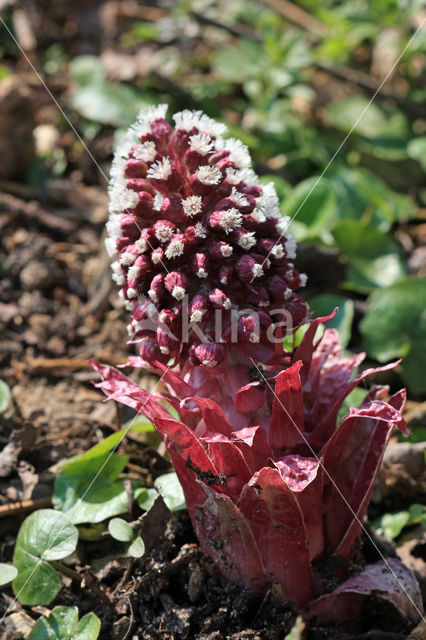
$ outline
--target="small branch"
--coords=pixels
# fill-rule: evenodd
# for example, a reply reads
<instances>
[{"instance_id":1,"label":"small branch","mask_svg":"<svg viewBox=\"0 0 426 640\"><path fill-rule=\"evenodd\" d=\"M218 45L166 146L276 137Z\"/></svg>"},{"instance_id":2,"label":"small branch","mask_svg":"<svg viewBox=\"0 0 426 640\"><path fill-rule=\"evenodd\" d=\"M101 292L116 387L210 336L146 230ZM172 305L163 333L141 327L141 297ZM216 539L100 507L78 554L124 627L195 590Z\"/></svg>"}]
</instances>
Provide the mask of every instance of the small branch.
<instances>
[{"instance_id":1,"label":"small branch","mask_svg":"<svg viewBox=\"0 0 426 640\"><path fill-rule=\"evenodd\" d=\"M48 497L31 500L32 499L17 502L0 505L0 518L3 518L15 515L21 512L25 513L33 511L51 506L51 497Z\"/></svg>"},{"instance_id":2,"label":"small branch","mask_svg":"<svg viewBox=\"0 0 426 640\"><path fill-rule=\"evenodd\" d=\"M44 209L35 201L27 202L22 199L0 191L0 208L34 221L43 226L56 231L67 234L76 229L76 224L68 220L59 217L50 213Z\"/></svg>"},{"instance_id":3,"label":"small branch","mask_svg":"<svg viewBox=\"0 0 426 640\"><path fill-rule=\"evenodd\" d=\"M323 37L330 36L330 29L323 23L298 6L286 0L263 0L264 4L268 5L274 9L285 18L291 22L304 29Z\"/></svg>"},{"instance_id":4,"label":"small branch","mask_svg":"<svg viewBox=\"0 0 426 640\"><path fill-rule=\"evenodd\" d=\"M190 11L190 15L201 24L215 27L224 31L235 37L248 39L258 43L262 43L262 39L249 29L240 25L236 26L230 26L212 19L196 11Z\"/></svg>"},{"instance_id":5,"label":"small branch","mask_svg":"<svg viewBox=\"0 0 426 640\"><path fill-rule=\"evenodd\" d=\"M59 561L50 562L57 571L80 583L83 588L85 583L90 591L109 608L113 607L112 601L104 590L98 585L95 577L89 572L81 574Z\"/></svg>"},{"instance_id":6,"label":"small branch","mask_svg":"<svg viewBox=\"0 0 426 640\"><path fill-rule=\"evenodd\" d=\"M401 109L405 111L411 116L417 118L424 118L424 107L407 98L378 87L376 83L371 77L366 74L359 72L347 67L336 68L324 65L314 62L313 67L318 70L322 71L342 82L354 84L364 90L369 97L376 95L378 99L389 100L393 100Z\"/></svg>"}]
</instances>

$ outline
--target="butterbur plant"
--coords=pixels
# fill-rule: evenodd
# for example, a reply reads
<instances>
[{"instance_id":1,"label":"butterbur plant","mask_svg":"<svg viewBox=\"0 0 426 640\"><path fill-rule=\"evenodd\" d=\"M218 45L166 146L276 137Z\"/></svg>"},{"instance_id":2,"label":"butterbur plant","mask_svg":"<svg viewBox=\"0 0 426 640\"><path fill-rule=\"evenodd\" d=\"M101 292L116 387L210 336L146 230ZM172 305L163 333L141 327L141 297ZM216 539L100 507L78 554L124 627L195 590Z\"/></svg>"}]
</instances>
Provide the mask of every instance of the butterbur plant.
<instances>
[{"instance_id":1,"label":"butterbur plant","mask_svg":"<svg viewBox=\"0 0 426 640\"><path fill-rule=\"evenodd\" d=\"M139 344L139 355L131 356L127 365L157 372L166 391L149 394L117 370L94 364L104 379L98 385L108 396L146 414L161 435L182 485L188 510L202 549L211 557L224 576L248 588L263 592L273 583L281 585L284 595L304 611L326 619L344 619L361 609L364 595L377 594L414 620L421 608L417 584L411 572L396 560L382 560L365 568L359 540L363 521L386 443L394 427L404 431L405 390L388 397L388 387L373 385L359 408L352 408L340 422L339 412L348 394L376 368L354 375L364 355L342 357L338 334L335 330L318 331L329 318L310 321L305 304L296 292L306 278L294 269L295 244L286 219L280 217L274 185L260 186L251 166L248 151L240 141L224 138L225 128L201 113L184 111L175 115L175 130L166 122L164 106L143 112L128 134L113 163L108 248L114 257L113 272L131 316L129 330L131 341ZM300 345L285 349L294 332L303 322L308 324ZM337 568L330 576L331 558Z\"/></svg>"}]
</instances>

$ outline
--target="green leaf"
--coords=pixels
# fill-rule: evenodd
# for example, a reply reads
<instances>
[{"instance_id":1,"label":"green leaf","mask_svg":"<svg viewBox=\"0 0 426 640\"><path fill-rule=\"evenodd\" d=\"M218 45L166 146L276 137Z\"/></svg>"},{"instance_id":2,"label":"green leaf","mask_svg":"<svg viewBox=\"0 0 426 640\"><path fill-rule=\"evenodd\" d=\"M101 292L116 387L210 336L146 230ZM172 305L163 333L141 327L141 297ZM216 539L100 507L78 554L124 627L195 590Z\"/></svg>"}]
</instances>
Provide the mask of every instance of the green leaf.
<instances>
[{"instance_id":1,"label":"green leaf","mask_svg":"<svg viewBox=\"0 0 426 640\"><path fill-rule=\"evenodd\" d=\"M68 464L55 480L52 501L55 507L66 513L70 521L75 524L84 523L97 523L127 511L127 493L125 489L123 480L117 478L127 463L127 457L114 454L106 453L95 458L82 456Z\"/></svg>"},{"instance_id":2,"label":"green leaf","mask_svg":"<svg viewBox=\"0 0 426 640\"><path fill-rule=\"evenodd\" d=\"M87 614L79 621L75 635L74 640L97 640L101 627L101 623L99 619L93 612Z\"/></svg>"},{"instance_id":3,"label":"green leaf","mask_svg":"<svg viewBox=\"0 0 426 640\"><path fill-rule=\"evenodd\" d=\"M391 514L385 514L373 523L373 525L380 534L392 539L396 538L401 533L402 529L406 526L410 519L410 513L407 511L401 511Z\"/></svg>"},{"instance_id":4,"label":"green leaf","mask_svg":"<svg viewBox=\"0 0 426 640\"><path fill-rule=\"evenodd\" d=\"M12 73L11 70L6 66L2 64L0 64L0 81L8 77L13 74Z\"/></svg>"},{"instance_id":5,"label":"green leaf","mask_svg":"<svg viewBox=\"0 0 426 640\"><path fill-rule=\"evenodd\" d=\"M295 623L290 632L285 636L284 640L302 640L303 634L305 627L306 626L301 617L302 616L298 616L296 619Z\"/></svg>"},{"instance_id":6,"label":"green leaf","mask_svg":"<svg viewBox=\"0 0 426 640\"><path fill-rule=\"evenodd\" d=\"M10 582L16 578L18 571L14 565L5 563L0 563L0 587Z\"/></svg>"},{"instance_id":7,"label":"green leaf","mask_svg":"<svg viewBox=\"0 0 426 640\"><path fill-rule=\"evenodd\" d=\"M145 546L143 541L141 537L139 536L138 536L129 547L128 550L129 555L134 556L132 557L138 558L142 556L144 554L145 550Z\"/></svg>"},{"instance_id":8,"label":"green leaf","mask_svg":"<svg viewBox=\"0 0 426 640\"><path fill-rule=\"evenodd\" d=\"M407 152L410 158L418 161L426 171L426 136L422 136L410 141L407 146Z\"/></svg>"},{"instance_id":9,"label":"green leaf","mask_svg":"<svg viewBox=\"0 0 426 640\"><path fill-rule=\"evenodd\" d=\"M74 59L69 63L69 70L72 80L80 86L89 86L95 84L102 83L106 77L106 72L98 56L85 55L74 57Z\"/></svg>"},{"instance_id":10,"label":"green leaf","mask_svg":"<svg viewBox=\"0 0 426 640\"><path fill-rule=\"evenodd\" d=\"M176 473L172 472L160 476L155 480L154 485L164 500L170 511L178 511L186 508L185 497L180 483Z\"/></svg>"},{"instance_id":11,"label":"green leaf","mask_svg":"<svg viewBox=\"0 0 426 640\"><path fill-rule=\"evenodd\" d=\"M326 234L332 227L335 220L337 208L336 206L337 202L334 187L327 179L312 177L300 182L285 201L282 207L282 211L291 218L296 216L292 224L291 229L299 240L304 240L321 237L329 242L330 236Z\"/></svg>"},{"instance_id":12,"label":"green leaf","mask_svg":"<svg viewBox=\"0 0 426 640\"><path fill-rule=\"evenodd\" d=\"M345 132L351 131L362 136L364 144L360 143L360 148L379 158L392 161L405 159L407 155L406 147L410 131L408 121L404 114L396 109L388 110L377 103L371 102L365 97L361 95L355 95L332 103L327 109L329 119L332 126Z\"/></svg>"},{"instance_id":13,"label":"green leaf","mask_svg":"<svg viewBox=\"0 0 426 640\"><path fill-rule=\"evenodd\" d=\"M426 380L424 374L424 363L426 359L426 278L407 277L388 287L374 292L369 299L366 315L359 326L363 335L364 345L369 355L377 359L381 362L385 362L397 357L403 357L402 376L412 393L419 394L426 391Z\"/></svg>"},{"instance_id":14,"label":"green leaf","mask_svg":"<svg viewBox=\"0 0 426 640\"><path fill-rule=\"evenodd\" d=\"M399 255L399 248L390 236L373 227L367 227L360 222L348 220L337 224L333 230L333 235L336 243L341 252L350 260L350 266L346 274L345 286L354 290L367 293L378 287L385 287L405 275L404 265Z\"/></svg>"},{"instance_id":15,"label":"green leaf","mask_svg":"<svg viewBox=\"0 0 426 640\"><path fill-rule=\"evenodd\" d=\"M126 127L134 121L140 110L148 105L139 92L132 86L103 82L84 86L76 91L70 99L71 106L85 118L91 121L114 126L121 126Z\"/></svg>"},{"instance_id":16,"label":"green leaf","mask_svg":"<svg viewBox=\"0 0 426 640\"><path fill-rule=\"evenodd\" d=\"M268 58L265 54L263 49L259 44L245 40L241 40L232 48L232 54L230 57L228 48L219 48L213 56L212 65L215 76L224 81L231 82L242 83L247 77L254 76L258 73L260 69L265 68L268 64Z\"/></svg>"},{"instance_id":17,"label":"green leaf","mask_svg":"<svg viewBox=\"0 0 426 640\"><path fill-rule=\"evenodd\" d=\"M140 508L147 511L151 508L155 501L158 495L158 493L156 489L147 488L143 487L139 487L134 491L134 496Z\"/></svg>"},{"instance_id":18,"label":"green leaf","mask_svg":"<svg viewBox=\"0 0 426 640\"><path fill-rule=\"evenodd\" d=\"M83 454L77 457L73 458L73 460L79 459L80 460L86 461L100 456L111 451L116 448L123 438L127 430L123 429L113 433L108 436L103 440L95 445ZM66 469L70 461L67 462L62 469Z\"/></svg>"},{"instance_id":19,"label":"green leaf","mask_svg":"<svg viewBox=\"0 0 426 640\"><path fill-rule=\"evenodd\" d=\"M13 580L13 589L16 596L22 604L49 604L53 599L62 586L61 580L54 569L47 562L61 559L71 554L75 550L78 539L78 531L61 512L49 509L42 509L31 514L23 523L19 531L15 548L13 561L19 575Z\"/></svg>"},{"instance_id":20,"label":"green leaf","mask_svg":"<svg viewBox=\"0 0 426 640\"><path fill-rule=\"evenodd\" d=\"M3 413L7 408L9 404L11 393L9 387L4 381L0 379L0 413Z\"/></svg>"},{"instance_id":21,"label":"green leaf","mask_svg":"<svg viewBox=\"0 0 426 640\"><path fill-rule=\"evenodd\" d=\"M88 614L78 621L78 611L77 607L56 606L48 617L44 616L38 619L35 626L30 635L28 640L97 640L101 625L98 617L93 613Z\"/></svg>"},{"instance_id":22,"label":"green leaf","mask_svg":"<svg viewBox=\"0 0 426 640\"><path fill-rule=\"evenodd\" d=\"M339 220L349 219L358 220L377 227L383 231L388 231L393 223L397 221L407 221L415 215L416 208L412 200L407 196L399 194L392 190L381 180L367 169L349 168L343 165L338 165L329 169L327 174L328 180L332 182L335 188L338 200Z\"/></svg>"},{"instance_id":23,"label":"green leaf","mask_svg":"<svg viewBox=\"0 0 426 640\"><path fill-rule=\"evenodd\" d=\"M420 523L422 518L426 513L426 506L422 504L420 504L414 503L416 504L411 505L409 509L410 518L409 523L410 524L415 524Z\"/></svg>"},{"instance_id":24,"label":"green leaf","mask_svg":"<svg viewBox=\"0 0 426 640\"><path fill-rule=\"evenodd\" d=\"M133 531L130 525L124 520L120 518L114 518L110 520L108 525L108 529L111 536L115 539L122 542L130 542L133 537Z\"/></svg>"},{"instance_id":25,"label":"green leaf","mask_svg":"<svg viewBox=\"0 0 426 640\"><path fill-rule=\"evenodd\" d=\"M350 340L351 336L354 313L354 304L352 300L339 295L327 294L322 294L309 299L310 306L314 311L314 316L319 317L328 315L337 307L339 308L335 316L328 323L328 328L333 328L339 331L342 346L346 347Z\"/></svg>"}]
</instances>

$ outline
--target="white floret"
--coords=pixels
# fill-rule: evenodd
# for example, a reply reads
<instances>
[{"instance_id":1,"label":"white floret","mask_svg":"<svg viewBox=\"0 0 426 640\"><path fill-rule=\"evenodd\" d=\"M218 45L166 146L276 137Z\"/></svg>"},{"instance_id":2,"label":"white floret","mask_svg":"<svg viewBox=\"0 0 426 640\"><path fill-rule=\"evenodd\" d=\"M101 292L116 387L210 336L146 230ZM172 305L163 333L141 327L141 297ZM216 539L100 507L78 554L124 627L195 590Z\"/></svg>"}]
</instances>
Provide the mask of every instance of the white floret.
<instances>
[{"instance_id":1,"label":"white floret","mask_svg":"<svg viewBox=\"0 0 426 640\"><path fill-rule=\"evenodd\" d=\"M160 180L167 180L171 174L172 170L170 161L168 157L165 157L152 164L152 165L147 172L147 178L155 179Z\"/></svg>"},{"instance_id":2,"label":"white floret","mask_svg":"<svg viewBox=\"0 0 426 640\"><path fill-rule=\"evenodd\" d=\"M237 207L244 207L248 206L249 202L245 196L243 194L239 193L235 187L232 187L232 190L230 196L228 196Z\"/></svg>"},{"instance_id":3,"label":"white floret","mask_svg":"<svg viewBox=\"0 0 426 640\"><path fill-rule=\"evenodd\" d=\"M160 118L165 118L168 106L165 104L161 104L156 106L152 106L148 108L142 109L139 114L136 122L132 125L131 130L138 138L146 135L152 132L151 128L151 124L156 120Z\"/></svg>"},{"instance_id":4,"label":"white floret","mask_svg":"<svg viewBox=\"0 0 426 640\"><path fill-rule=\"evenodd\" d=\"M184 244L181 240L177 239L178 240L172 240L167 247L165 253L166 258L171 259L178 257L182 255L184 250Z\"/></svg>"},{"instance_id":5,"label":"white floret","mask_svg":"<svg viewBox=\"0 0 426 640\"><path fill-rule=\"evenodd\" d=\"M257 208L268 218L280 216L279 206L279 202L273 181L262 187L262 192L261 196L257 199L256 204Z\"/></svg>"},{"instance_id":6,"label":"white floret","mask_svg":"<svg viewBox=\"0 0 426 640\"><path fill-rule=\"evenodd\" d=\"M223 177L221 171L217 167L205 165L200 167L196 172L198 179L202 184L209 185L216 185L220 183Z\"/></svg>"},{"instance_id":7,"label":"white floret","mask_svg":"<svg viewBox=\"0 0 426 640\"><path fill-rule=\"evenodd\" d=\"M213 142L211 138L208 134L202 133L192 135L189 140L191 150L198 153L203 156L207 155L212 151L213 147Z\"/></svg>"},{"instance_id":8,"label":"white floret","mask_svg":"<svg viewBox=\"0 0 426 640\"><path fill-rule=\"evenodd\" d=\"M222 123L217 122L206 115L200 110L193 111L189 110L183 110L183 111L176 113L173 117L177 129L189 132L194 128L198 129L201 132L203 132L215 137L222 135L226 132L226 126Z\"/></svg>"},{"instance_id":9,"label":"white floret","mask_svg":"<svg viewBox=\"0 0 426 640\"><path fill-rule=\"evenodd\" d=\"M202 200L201 196L192 195L186 198L187 199L182 199L182 206L185 213L188 217L192 217L198 215L202 210Z\"/></svg>"},{"instance_id":10,"label":"white floret","mask_svg":"<svg viewBox=\"0 0 426 640\"><path fill-rule=\"evenodd\" d=\"M248 232L241 235L238 241L239 246L246 250L248 250L252 248L256 243L256 241L255 232Z\"/></svg>"},{"instance_id":11,"label":"white floret","mask_svg":"<svg viewBox=\"0 0 426 640\"><path fill-rule=\"evenodd\" d=\"M147 141L137 146L133 149L133 154L136 159L145 162L151 162L156 158L157 152L154 141Z\"/></svg>"},{"instance_id":12,"label":"white floret","mask_svg":"<svg viewBox=\"0 0 426 640\"><path fill-rule=\"evenodd\" d=\"M239 169L248 168L251 164L251 158L247 146L245 145L239 140L235 138L226 138L228 139L218 138L215 144L217 151L225 150L229 151L229 160Z\"/></svg>"},{"instance_id":13,"label":"white floret","mask_svg":"<svg viewBox=\"0 0 426 640\"><path fill-rule=\"evenodd\" d=\"M235 208L231 208L222 214L219 222L219 226L224 230L226 234L241 226L243 218L241 213Z\"/></svg>"}]
</instances>

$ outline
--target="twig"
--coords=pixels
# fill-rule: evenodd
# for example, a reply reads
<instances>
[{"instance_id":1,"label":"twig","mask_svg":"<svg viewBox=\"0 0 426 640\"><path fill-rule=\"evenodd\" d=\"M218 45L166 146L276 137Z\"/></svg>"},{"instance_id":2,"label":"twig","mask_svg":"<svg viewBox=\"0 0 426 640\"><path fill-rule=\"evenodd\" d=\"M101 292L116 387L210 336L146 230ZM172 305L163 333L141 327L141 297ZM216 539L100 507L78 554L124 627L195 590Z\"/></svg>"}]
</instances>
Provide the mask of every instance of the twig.
<instances>
[{"instance_id":1,"label":"twig","mask_svg":"<svg viewBox=\"0 0 426 640\"><path fill-rule=\"evenodd\" d=\"M346 83L352 83L364 90L368 96L376 95L378 99L392 100L403 110L413 117L420 118L424 117L424 107L407 98L378 87L373 79L366 74L359 72L347 67L336 68L317 63L313 63L314 68L324 72L333 77Z\"/></svg>"},{"instance_id":2,"label":"twig","mask_svg":"<svg viewBox=\"0 0 426 640\"><path fill-rule=\"evenodd\" d=\"M99 587L95 578L89 571L81 574L59 561L55 561L51 563L53 567L63 574L78 582L84 587L83 583L86 583L88 588L107 606L110 608L113 606L111 600L105 591Z\"/></svg>"},{"instance_id":3,"label":"twig","mask_svg":"<svg viewBox=\"0 0 426 640\"><path fill-rule=\"evenodd\" d=\"M323 37L330 35L330 29L323 23L298 6L286 0L263 0L263 2L271 7L291 22L304 29L312 32Z\"/></svg>"},{"instance_id":4,"label":"twig","mask_svg":"<svg viewBox=\"0 0 426 640\"><path fill-rule=\"evenodd\" d=\"M258 43L262 43L262 39L257 35L250 29L240 25L236 26L230 26L212 19L196 11L190 11L190 15L201 24L212 26L225 31L231 35L235 37L248 39Z\"/></svg>"},{"instance_id":5,"label":"twig","mask_svg":"<svg viewBox=\"0 0 426 640\"><path fill-rule=\"evenodd\" d=\"M17 513L22 512L34 511L40 509L48 507L51 505L51 497L44 497L46 498L32 499L5 504L0 506L0 518L8 517Z\"/></svg>"},{"instance_id":6,"label":"twig","mask_svg":"<svg viewBox=\"0 0 426 640\"><path fill-rule=\"evenodd\" d=\"M9 211L15 214L20 215L35 221L39 224L50 229L64 233L69 233L75 230L77 225L73 222L64 219L50 213L44 209L35 201L27 202L22 199L0 191L0 207Z\"/></svg>"},{"instance_id":7,"label":"twig","mask_svg":"<svg viewBox=\"0 0 426 640\"><path fill-rule=\"evenodd\" d=\"M64 358L30 358L27 363L26 373L33 374L47 373L58 369L65 369L73 371L84 369L91 369L91 367L89 359L77 359L62 357ZM127 358L114 357L110 354L107 359L109 363L114 365L123 364L127 361ZM101 360L106 359L100 355L96 358Z\"/></svg>"}]
</instances>

